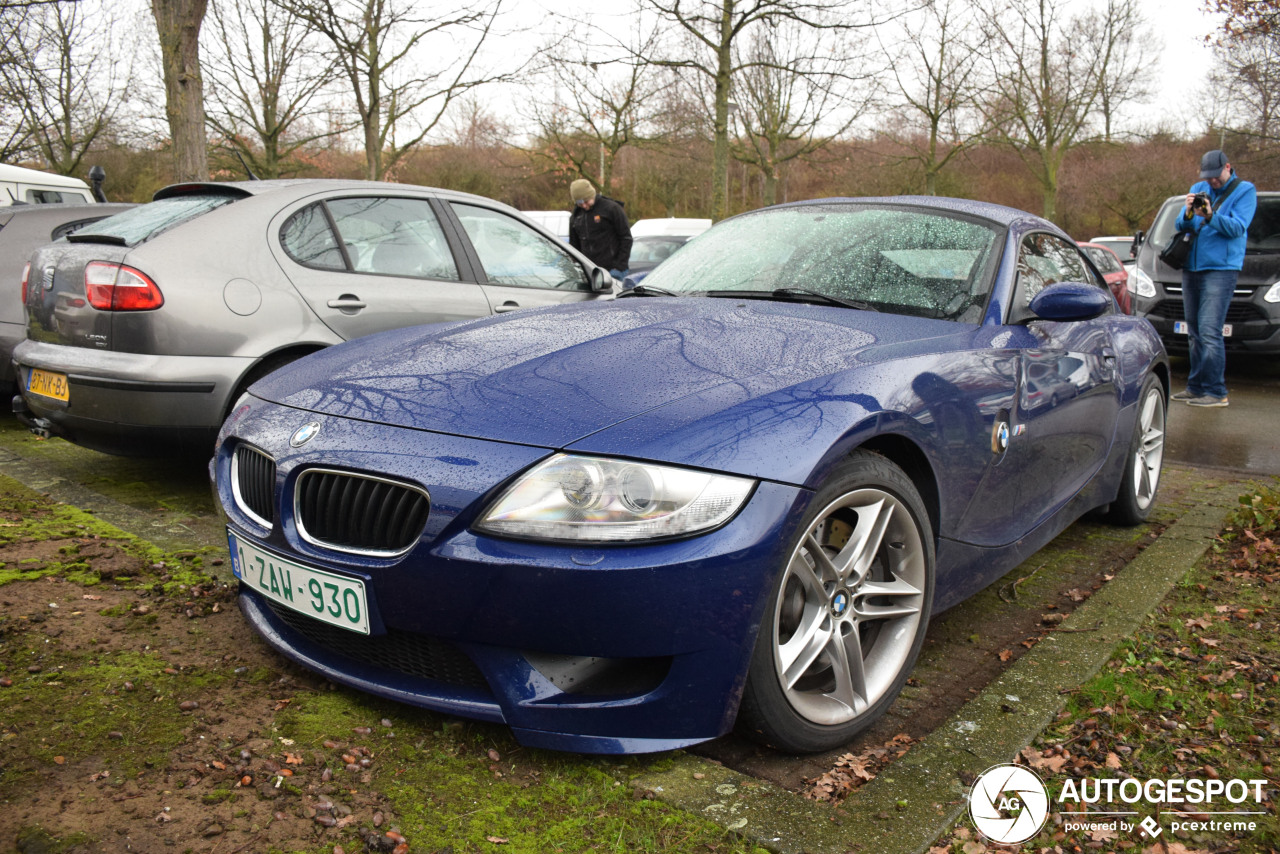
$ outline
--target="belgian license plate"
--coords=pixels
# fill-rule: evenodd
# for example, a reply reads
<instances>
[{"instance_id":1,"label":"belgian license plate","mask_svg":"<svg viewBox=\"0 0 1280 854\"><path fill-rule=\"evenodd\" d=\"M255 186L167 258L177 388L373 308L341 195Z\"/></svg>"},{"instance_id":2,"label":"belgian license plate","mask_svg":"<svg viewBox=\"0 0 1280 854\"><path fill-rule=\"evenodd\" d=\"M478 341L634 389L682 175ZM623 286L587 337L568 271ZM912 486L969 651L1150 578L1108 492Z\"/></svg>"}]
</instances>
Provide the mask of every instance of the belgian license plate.
<instances>
[{"instance_id":1,"label":"belgian license plate","mask_svg":"<svg viewBox=\"0 0 1280 854\"><path fill-rule=\"evenodd\" d=\"M1189 334L1189 328L1187 322L1183 321L1176 321L1174 324L1174 332L1177 334ZM1233 329L1232 324L1225 324L1222 328L1222 333L1223 337L1231 337Z\"/></svg>"},{"instance_id":2,"label":"belgian license plate","mask_svg":"<svg viewBox=\"0 0 1280 854\"><path fill-rule=\"evenodd\" d=\"M339 575L299 564L239 540L234 533L228 532L233 572L237 578L263 596L285 607L329 624L363 634L369 634L367 598L362 580Z\"/></svg>"},{"instance_id":3,"label":"belgian license plate","mask_svg":"<svg viewBox=\"0 0 1280 854\"><path fill-rule=\"evenodd\" d=\"M65 402L69 402L69 390L66 374L32 368L28 377L27 390L31 393L53 398Z\"/></svg>"}]
</instances>

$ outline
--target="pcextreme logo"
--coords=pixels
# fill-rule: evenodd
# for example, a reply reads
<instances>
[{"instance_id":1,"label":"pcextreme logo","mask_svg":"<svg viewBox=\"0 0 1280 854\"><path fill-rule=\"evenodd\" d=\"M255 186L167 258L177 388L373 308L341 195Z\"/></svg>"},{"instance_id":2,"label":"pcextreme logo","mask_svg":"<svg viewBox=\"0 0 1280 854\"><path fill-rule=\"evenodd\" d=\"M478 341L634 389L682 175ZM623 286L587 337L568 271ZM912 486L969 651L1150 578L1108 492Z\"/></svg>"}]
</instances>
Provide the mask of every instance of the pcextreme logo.
<instances>
[{"instance_id":1,"label":"pcextreme logo","mask_svg":"<svg viewBox=\"0 0 1280 854\"><path fill-rule=\"evenodd\" d=\"M1049 799L1045 785L1034 771L1024 767L1010 764L1000 764L988 769L976 779L969 797L969 812L974 825L985 836L998 843L1017 844L1036 836L1049 816Z\"/></svg>"}]
</instances>

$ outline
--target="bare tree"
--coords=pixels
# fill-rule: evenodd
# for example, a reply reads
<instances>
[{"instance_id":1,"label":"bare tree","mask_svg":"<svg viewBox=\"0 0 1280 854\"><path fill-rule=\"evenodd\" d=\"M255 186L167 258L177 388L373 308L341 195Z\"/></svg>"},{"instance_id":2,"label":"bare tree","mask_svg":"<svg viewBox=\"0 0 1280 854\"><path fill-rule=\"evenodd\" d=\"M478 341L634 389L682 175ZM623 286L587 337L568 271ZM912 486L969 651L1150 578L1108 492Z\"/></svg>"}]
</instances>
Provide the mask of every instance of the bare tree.
<instances>
[{"instance_id":1,"label":"bare tree","mask_svg":"<svg viewBox=\"0 0 1280 854\"><path fill-rule=\"evenodd\" d=\"M1234 130L1254 136L1263 141L1275 142L1280 131L1280 30L1269 32L1252 32L1221 42L1214 47L1215 61L1209 85L1215 91L1230 93L1227 120Z\"/></svg>"},{"instance_id":2,"label":"bare tree","mask_svg":"<svg viewBox=\"0 0 1280 854\"><path fill-rule=\"evenodd\" d=\"M179 181L204 180L208 178L208 159L202 72L199 47L199 36L207 10L207 0L151 0L151 7L157 26L161 51L161 60L166 92L166 113L174 150L175 176Z\"/></svg>"},{"instance_id":3,"label":"bare tree","mask_svg":"<svg viewBox=\"0 0 1280 854\"><path fill-rule=\"evenodd\" d=\"M869 75L868 66L853 59L840 30L809 32L795 21L783 20L775 25L757 29L737 64L742 68L734 87L735 100L730 115L735 132L730 151L735 160L756 168L762 179L762 203L767 206L776 203L781 169L789 162L815 154L847 130L861 114L865 101L854 96L852 87L864 79L849 72L850 67Z\"/></svg>"},{"instance_id":4,"label":"bare tree","mask_svg":"<svg viewBox=\"0 0 1280 854\"><path fill-rule=\"evenodd\" d=\"M953 158L982 141L986 131L979 108L982 46L973 22L973 9L961 0L929 0L919 13L904 19L902 43L889 49L891 74L903 107L898 111L903 120L896 137L910 152L907 159L920 165L927 195L937 195L938 176Z\"/></svg>"},{"instance_id":5,"label":"bare tree","mask_svg":"<svg viewBox=\"0 0 1280 854\"><path fill-rule=\"evenodd\" d=\"M727 209L727 173L730 150L729 133L729 106L733 82L753 61L734 51L735 46L758 27L773 26L785 21L811 31L841 30L870 25L871 21L854 19L854 5L848 0L643 0L642 6L655 12L685 38L668 47L665 56L653 56L650 61L663 66L687 71L705 80L711 88L711 109L713 140L712 171L712 219L722 219ZM796 73L806 73L809 69L796 67Z\"/></svg>"},{"instance_id":6,"label":"bare tree","mask_svg":"<svg viewBox=\"0 0 1280 854\"><path fill-rule=\"evenodd\" d=\"M13 106L20 129L10 138L40 157L53 171L67 175L79 174L86 153L108 129L126 99L131 68L119 57L133 55L117 33L118 23L110 11L96 3L81 2L28 8L15 17L16 28L7 34L6 61L0 63L0 80L4 102Z\"/></svg>"},{"instance_id":7,"label":"bare tree","mask_svg":"<svg viewBox=\"0 0 1280 854\"><path fill-rule=\"evenodd\" d=\"M317 106L317 94L334 82L335 64L331 58L325 58L315 35L302 20L288 14L270 0L215 0L212 11L217 49L209 66L210 88L209 124L224 146L243 157L255 174L263 178L277 178L297 168L292 156L306 146L333 133L324 120L323 106Z\"/></svg>"},{"instance_id":8,"label":"bare tree","mask_svg":"<svg viewBox=\"0 0 1280 854\"><path fill-rule=\"evenodd\" d=\"M554 91L552 99L536 93L528 102L532 120L537 129L540 145L538 156L560 173L589 178L605 195L612 195L614 166L620 151L628 146L652 140L652 134L646 135L645 128L653 119L657 95L672 81L662 80L654 67L637 58L648 54L652 48L652 37L643 40L638 34L630 50L614 57L593 54L579 58L553 50L546 74L538 79L539 92Z\"/></svg>"},{"instance_id":9,"label":"bare tree","mask_svg":"<svg viewBox=\"0 0 1280 854\"><path fill-rule=\"evenodd\" d=\"M1157 43L1157 37L1151 31L1137 3L1132 0L1107 0L1107 5L1096 14L1085 19L1085 27L1075 38L1091 45L1098 51L1098 108L1101 114L1103 139L1109 143L1113 139L1115 118L1122 107L1129 104L1149 100L1152 94L1150 69L1151 63L1150 48Z\"/></svg>"},{"instance_id":10,"label":"bare tree","mask_svg":"<svg viewBox=\"0 0 1280 854\"><path fill-rule=\"evenodd\" d=\"M354 100L365 149L367 178L378 181L437 126L454 100L487 83L509 78L514 72L488 73L479 68L478 54L492 32L503 0L490 0L444 8L442 4L414 4L391 0L276 0L281 6L327 38L335 52L333 56Z\"/></svg>"},{"instance_id":11,"label":"bare tree","mask_svg":"<svg viewBox=\"0 0 1280 854\"><path fill-rule=\"evenodd\" d=\"M1066 19L1063 0L1032 0L1026 3L1015 2L990 12L983 25L985 40L991 51L993 80L984 105L989 123L998 137L1015 150L1034 175L1042 190L1044 218L1055 219L1061 165L1072 150L1092 139L1091 124L1099 99L1098 84L1101 71L1101 55L1095 46L1084 42L1075 35L1087 28L1087 18Z\"/></svg>"}]
</instances>

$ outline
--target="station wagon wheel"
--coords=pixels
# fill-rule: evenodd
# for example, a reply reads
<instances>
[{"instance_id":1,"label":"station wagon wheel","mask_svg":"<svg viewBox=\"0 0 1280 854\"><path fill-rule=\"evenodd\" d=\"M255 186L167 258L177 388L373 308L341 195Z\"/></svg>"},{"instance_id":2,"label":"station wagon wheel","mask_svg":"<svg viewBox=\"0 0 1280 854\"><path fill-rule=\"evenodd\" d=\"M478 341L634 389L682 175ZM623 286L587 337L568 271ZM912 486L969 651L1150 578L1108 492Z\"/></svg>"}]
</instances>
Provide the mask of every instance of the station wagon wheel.
<instances>
[{"instance_id":1,"label":"station wagon wheel","mask_svg":"<svg viewBox=\"0 0 1280 854\"><path fill-rule=\"evenodd\" d=\"M1109 520L1122 525L1136 525L1146 520L1155 502L1161 473L1165 435L1167 410L1164 389L1157 377L1148 374L1138 401L1134 431L1119 492L1109 511Z\"/></svg>"},{"instance_id":2,"label":"station wagon wheel","mask_svg":"<svg viewBox=\"0 0 1280 854\"><path fill-rule=\"evenodd\" d=\"M838 747L883 714L905 684L923 641L933 597L934 555L931 528L918 492L902 470L877 454L859 451L837 470L816 497L774 586L757 639L739 717L740 727L750 736L787 751L810 752Z\"/></svg>"}]
</instances>

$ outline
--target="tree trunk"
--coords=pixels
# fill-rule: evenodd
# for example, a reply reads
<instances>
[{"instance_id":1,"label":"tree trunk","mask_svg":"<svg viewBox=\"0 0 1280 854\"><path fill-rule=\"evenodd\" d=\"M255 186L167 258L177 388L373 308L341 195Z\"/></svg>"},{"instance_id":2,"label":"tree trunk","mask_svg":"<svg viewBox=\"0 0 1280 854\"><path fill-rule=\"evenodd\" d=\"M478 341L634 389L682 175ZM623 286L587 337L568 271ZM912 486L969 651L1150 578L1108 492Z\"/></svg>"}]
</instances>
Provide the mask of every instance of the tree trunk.
<instances>
[{"instance_id":1,"label":"tree trunk","mask_svg":"<svg viewBox=\"0 0 1280 854\"><path fill-rule=\"evenodd\" d=\"M166 90L166 112L174 148L175 176L178 181L208 180L208 161L202 81L199 53L199 34L207 9L207 0L152 0L152 7L160 42L163 73Z\"/></svg>"},{"instance_id":2,"label":"tree trunk","mask_svg":"<svg viewBox=\"0 0 1280 854\"><path fill-rule=\"evenodd\" d=\"M717 65L715 81L715 101L711 219L716 223L727 215L728 203L728 180L727 175L729 156L728 125L729 99L732 64L731 48L732 44L731 37L734 0L721 0L720 38L717 53Z\"/></svg>"}]
</instances>

